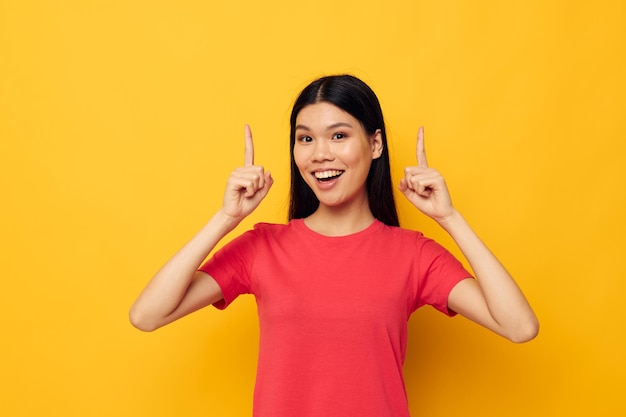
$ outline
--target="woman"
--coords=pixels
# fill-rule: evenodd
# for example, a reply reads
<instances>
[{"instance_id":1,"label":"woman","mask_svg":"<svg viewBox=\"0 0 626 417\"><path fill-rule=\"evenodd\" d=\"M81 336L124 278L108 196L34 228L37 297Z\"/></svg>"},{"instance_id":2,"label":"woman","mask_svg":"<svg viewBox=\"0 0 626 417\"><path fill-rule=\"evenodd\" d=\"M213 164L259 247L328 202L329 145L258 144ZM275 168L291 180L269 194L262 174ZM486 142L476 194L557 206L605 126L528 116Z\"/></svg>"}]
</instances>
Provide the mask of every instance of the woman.
<instances>
[{"instance_id":1,"label":"woman","mask_svg":"<svg viewBox=\"0 0 626 417\"><path fill-rule=\"evenodd\" d=\"M291 116L291 201L288 225L259 224L222 248L200 267L215 245L259 205L273 184L272 175L254 163L251 130L245 126L245 165L230 174L222 206L206 226L154 276L131 309L131 323L143 330L153 330L211 303L223 309L242 293L253 293L257 299L260 327L259 359L254 399L255 417L310 416L387 416L400 417L409 415L402 371L407 341L407 322L411 313L426 303L451 316L458 313L517 343L533 339L538 332L538 321L518 286L453 206L442 176L427 164L422 127L417 134L417 166L406 168L398 189L421 211L436 221L452 236L475 272L475 280L449 252L420 233L399 228L392 190L385 126L378 99L366 84L351 75L322 77L305 88L296 101Z\"/></svg>"}]
</instances>

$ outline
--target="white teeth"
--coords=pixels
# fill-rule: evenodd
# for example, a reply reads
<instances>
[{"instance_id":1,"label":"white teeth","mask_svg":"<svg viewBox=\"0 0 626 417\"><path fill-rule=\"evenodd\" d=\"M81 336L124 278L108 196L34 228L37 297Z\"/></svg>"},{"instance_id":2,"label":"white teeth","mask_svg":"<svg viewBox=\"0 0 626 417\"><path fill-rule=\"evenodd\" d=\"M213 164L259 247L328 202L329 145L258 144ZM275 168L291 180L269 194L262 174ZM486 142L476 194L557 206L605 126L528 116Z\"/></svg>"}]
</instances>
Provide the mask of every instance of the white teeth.
<instances>
[{"instance_id":1,"label":"white teeth","mask_svg":"<svg viewBox=\"0 0 626 417\"><path fill-rule=\"evenodd\" d=\"M341 175L344 171L332 170L327 170L329 171L314 172L314 176L318 179L324 179Z\"/></svg>"}]
</instances>

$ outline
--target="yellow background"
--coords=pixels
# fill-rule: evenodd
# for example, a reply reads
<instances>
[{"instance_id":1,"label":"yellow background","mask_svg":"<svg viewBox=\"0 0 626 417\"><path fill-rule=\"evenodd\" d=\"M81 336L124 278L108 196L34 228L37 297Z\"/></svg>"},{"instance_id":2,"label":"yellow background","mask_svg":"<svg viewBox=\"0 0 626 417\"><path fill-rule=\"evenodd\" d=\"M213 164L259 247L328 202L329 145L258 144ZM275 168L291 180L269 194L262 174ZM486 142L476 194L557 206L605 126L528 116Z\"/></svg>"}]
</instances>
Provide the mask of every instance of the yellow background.
<instances>
[{"instance_id":1,"label":"yellow background","mask_svg":"<svg viewBox=\"0 0 626 417\"><path fill-rule=\"evenodd\" d=\"M515 346L460 318L450 320L428 308L419 311L410 321L411 340L405 369L411 409L415 416L624 416L626 376L624 322L626 206L625 180L626 14L624 1L333 1L44 1L6 0L0 2L1 273L0 308L0 416L250 416L256 361L257 325L253 297L242 298L224 313L209 308L149 335L131 328L127 310L150 276L219 209L224 183L231 169L243 162L243 125L250 122L256 139L256 161L272 171L277 183L269 196L237 232L258 221L283 222L286 216L288 181L288 113L298 91L317 76L347 71L363 78L378 93L388 121L394 180L398 182L404 165L414 164L415 131L424 124L430 163L444 172L456 205L519 281L540 317L542 328L536 341ZM399 197L402 225L424 231L458 253L448 237Z\"/></svg>"}]
</instances>

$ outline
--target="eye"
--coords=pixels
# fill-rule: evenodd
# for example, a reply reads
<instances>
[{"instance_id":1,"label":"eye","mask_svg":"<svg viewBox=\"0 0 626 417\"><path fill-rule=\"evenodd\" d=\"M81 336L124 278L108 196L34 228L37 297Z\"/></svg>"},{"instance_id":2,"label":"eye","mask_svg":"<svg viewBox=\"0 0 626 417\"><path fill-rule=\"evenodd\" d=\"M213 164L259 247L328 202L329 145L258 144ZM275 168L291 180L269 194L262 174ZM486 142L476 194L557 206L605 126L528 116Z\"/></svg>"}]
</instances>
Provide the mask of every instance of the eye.
<instances>
[{"instance_id":1,"label":"eye","mask_svg":"<svg viewBox=\"0 0 626 417\"><path fill-rule=\"evenodd\" d=\"M346 137L347 136L343 133L337 132L339 133L335 133L332 138L335 139L342 139Z\"/></svg>"},{"instance_id":2,"label":"eye","mask_svg":"<svg viewBox=\"0 0 626 417\"><path fill-rule=\"evenodd\" d=\"M299 142L308 143L312 142L313 139L310 136L306 135L301 135L303 136L299 136L298 139Z\"/></svg>"}]
</instances>

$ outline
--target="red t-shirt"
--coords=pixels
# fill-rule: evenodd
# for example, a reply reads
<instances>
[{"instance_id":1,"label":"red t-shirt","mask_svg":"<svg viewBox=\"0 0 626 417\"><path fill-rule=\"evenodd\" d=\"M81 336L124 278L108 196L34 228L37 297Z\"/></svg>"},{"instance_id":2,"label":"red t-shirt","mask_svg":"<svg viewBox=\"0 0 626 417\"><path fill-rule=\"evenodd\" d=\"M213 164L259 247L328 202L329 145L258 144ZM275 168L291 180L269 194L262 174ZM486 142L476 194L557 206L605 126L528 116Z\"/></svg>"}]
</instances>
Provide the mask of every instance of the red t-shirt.
<instances>
[{"instance_id":1,"label":"red t-shirt","mask_svg":"<svg viewBox=\"0 0 626 417\"><path fill-rule=\"evenodd\" d=\"M410 314L422 305L428 304L448 315L455 314L447 308L447 298L452 288L461 280L472 276L447 250L418 232L387 226L377 220L364 230L348 236L330 237L312 232L300 218L285 225L261 223L220 249L200 268L216 280L223 292L225 298L214 305L222 310L240 294L250 293L256 296L260 326L260 343L254 402L254 417L405 417L409 414L402 370L407 344L407 324Z\"/></svg>"}]
</instances>

